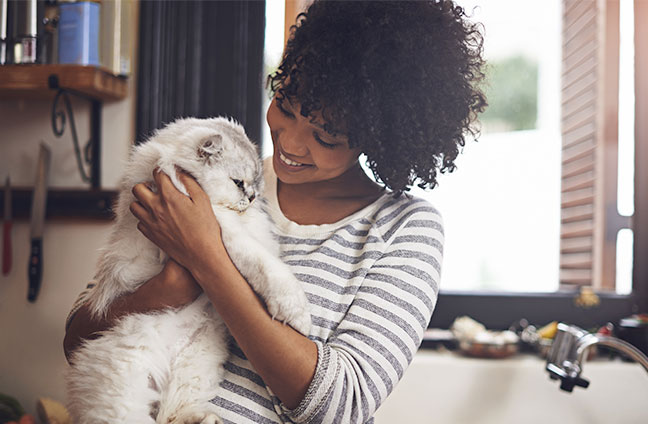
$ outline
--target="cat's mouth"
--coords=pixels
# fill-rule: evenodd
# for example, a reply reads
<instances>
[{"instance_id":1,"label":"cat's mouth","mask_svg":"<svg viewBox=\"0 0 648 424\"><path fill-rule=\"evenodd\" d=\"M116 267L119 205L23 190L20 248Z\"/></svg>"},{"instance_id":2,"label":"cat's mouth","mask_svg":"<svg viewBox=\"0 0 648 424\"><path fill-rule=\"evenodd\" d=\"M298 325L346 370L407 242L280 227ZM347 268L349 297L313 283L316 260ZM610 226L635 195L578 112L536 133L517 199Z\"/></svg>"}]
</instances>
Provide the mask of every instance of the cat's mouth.
<instances>
[{"instance_id":1,"label":"cat's mouth","mask_svg":"<svg viewBox=\"0 0 648 424\"><path fill-rule=\"evenodd\" d=\"M226 206L228 210L229 209L232 210L240 214L241 213L245 211L245 209L241 209L231 206Z\"/></svg>"},{"instance_id":2,"label":"cat's mouth","mask_svg":"<svg viewBox=\"0 0 648 424\"><path fill-rule=\"evenodd\" d=\"M224 206L227 208L236 212L240 214L244 212L249 208L252 203L252 201L248 202L240 201L240 202L234 205L229 204Z\"/></svg>"}]
</instances>

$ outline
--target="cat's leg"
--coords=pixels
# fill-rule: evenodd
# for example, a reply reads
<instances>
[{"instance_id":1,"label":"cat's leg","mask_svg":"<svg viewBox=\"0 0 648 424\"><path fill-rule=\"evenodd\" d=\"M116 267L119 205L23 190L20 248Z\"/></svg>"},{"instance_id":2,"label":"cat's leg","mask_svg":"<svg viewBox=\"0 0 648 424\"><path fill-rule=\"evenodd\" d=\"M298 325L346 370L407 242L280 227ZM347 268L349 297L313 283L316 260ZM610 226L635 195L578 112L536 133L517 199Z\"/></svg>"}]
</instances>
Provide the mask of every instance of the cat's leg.
<instances>
[{"instance_id":1,"label":"cat's leg","mask_svg":"<svg viewBox=\"0 0 648 424\"><path fill-rule=\"evenodd\" d=\"M232 223L228 225L221 225L223 241L229 255L237 268L256 292L263 298L270 314L273 318L286 323L304 335L309 336L311 324L311 317L308 307L308 301L301 284L292 273L289 267L244 229Z\"/></svg>"},{"instance_id":2,"label":"cat's leg","mask_svg":"<svg viewBox=\"0 0 648 424\"><path fill-rule=\"evenodd\" d=\"M162 389L162 393L159 412L156 422L160 424L214 424L221 423L216 406L210 402L215 396L223 375L223 364L227 360L228 352L226 329L224 324L218 317L208 318L195 333L182 342L182 346L171 367L168 383ZM196 318L204 321L204 316Z\"/></svg>"},{"instance_id":3,"label":"cat's leg","mask_svg":"<svg viewBox=\"0 0 648 424\"><path fill-rule=\"evenodd\" d=\"M116 338L113 333L108 333L97 339L89 341L75 352L72 361L72 365L66 373L68 400L68 408L75 423L109 424L120 423L131 423L154 424L155 420L151 416L151 409L158 399L159 394L151 384L149 378L149 364L151 360L142 346L131 343L132 339ZM132 337L137 338L135 333Z\"/></svg>"}]
</instances>

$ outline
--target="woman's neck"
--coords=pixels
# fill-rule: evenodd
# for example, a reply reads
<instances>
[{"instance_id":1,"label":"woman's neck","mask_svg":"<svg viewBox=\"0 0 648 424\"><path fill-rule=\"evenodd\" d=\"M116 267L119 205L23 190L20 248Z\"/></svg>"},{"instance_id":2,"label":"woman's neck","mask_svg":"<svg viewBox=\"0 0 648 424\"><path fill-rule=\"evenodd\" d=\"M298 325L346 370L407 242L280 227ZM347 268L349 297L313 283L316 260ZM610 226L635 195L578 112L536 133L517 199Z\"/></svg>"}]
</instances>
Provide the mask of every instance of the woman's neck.
<instances>
[{"instance_id":1,"label":"woman's neck","mask_svg":"<svg viewBox=\"0 0 648 424\"><path fill-rule=\"evenodd\" d=\"M282 194L299 197L303 201L312 201L316 202L321 201L349 199L348 200L377 196L382 192L383 188L368 177L358 162L352 167L344 173L339 176L329 180L297 184L287 184L277 180L278 193L283 192Z\"/></svg>"},{"instance_id":2,"label":"woman's neck","mask_svg":"<svg viewBox=\"0 0 648 424\"><path fill-rule=\"evenodd\" d=\"M359 165L333 179L314 183L294 184L286 184L277 179L277 197L281 211L291 221L304 225L334 223L362 209L375 201L384 192L384 188L377 184L367 176Z\"/></svg>"}]
</instances>

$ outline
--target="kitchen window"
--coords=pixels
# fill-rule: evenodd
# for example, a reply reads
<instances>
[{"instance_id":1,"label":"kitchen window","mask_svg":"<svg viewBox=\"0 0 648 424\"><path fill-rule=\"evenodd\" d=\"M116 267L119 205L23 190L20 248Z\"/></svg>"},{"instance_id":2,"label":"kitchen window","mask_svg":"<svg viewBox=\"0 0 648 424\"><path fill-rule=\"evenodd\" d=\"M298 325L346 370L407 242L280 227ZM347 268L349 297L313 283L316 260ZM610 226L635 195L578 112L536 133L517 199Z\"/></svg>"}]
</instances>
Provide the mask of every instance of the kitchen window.
<instances>
[{"instance_id":1,"label":"kitchen window","mask_svg":"<svg viewBox=\"0 0 648 424\"><path fill-rule=\"evenodd\" d=\"M634 120L646 106L638 94L647 90L639 69L645 65L645 38L636 32L644 30L634 23L646 18L646 7L633 1L506 1L481 2L474 10L475 19L486 24L485 54L495 71L502 60L495 52L500 49L517 54L515 48L504 45L525 43L517 49L532 51L526 62L518 61L519 75L514 72L506 78L513 91L533 74L527 62L537 63L537 117L535 129L509 132L490 132L488 111L484 116L484 133L479 142L465 147L466 173L477 172L454 180L461 173L447 177L448 199L435 201L446 215L447 246L441 297L431 325L445 327L459 314L468 314L492 328L504 328L521 317L538 324L560 319L588 327L605 323L648 308L646 264L646 215L644 195L648 181L644 169L636 165L646 161L644 122ZM455 227L452 207L470 197L478 197L481 202L473 205ZM496 113L504 107L495 102L515 97L496 93L489 100ZM453 247L452 232L461 232L460 247ZM491 66L491 89L497 88L498 76ZM481 245L479 255L469 255L473 244ZM490 49L489 43L499 43L498 36L504 42L496 49ZM481 146L474 159L469 156L475 145ZM461 1L470 11L477 2ZM495 150L508 142L513 148ZM466 222L475 229L466 232ZM435 195L444 196L443 187Z\"/></svg>"},{"instance_id":2,"label":"kitchen window","mask_svg":"<svg viewBox=\"0 0 648 424\"><path fill-rule=\"evenodd\" d=\"M635 76L648 75L648 71L641 72L648 47L637 22L647 18L647 6L634 1L530 0L458 0L474 20L484 23L488 84L485 88L490 106L482 116L482 134L478 142L468 140L454 173L440 177L439 186L430 192L412 191L434 203L444 215L446 237L441 295L431 326L447 328L457 315L469 315L491 328L505 328L521 317L539 325L557 319L584 326L599 325L648 308L648 262L648 243L647 200L638 195L648 189L648 171L634 164L648 162L646 123L633 118L646 111L646 101L648 84ZM286 21L294 22L295 1L268 1L267 8L282 15L284 2ZM278 19L267 16L266 45L284 27L270 28ZM581 296L583 287L590 288L597 296ZM275 57L282 48L274 47Z\"/></svg>"}]
</instances>

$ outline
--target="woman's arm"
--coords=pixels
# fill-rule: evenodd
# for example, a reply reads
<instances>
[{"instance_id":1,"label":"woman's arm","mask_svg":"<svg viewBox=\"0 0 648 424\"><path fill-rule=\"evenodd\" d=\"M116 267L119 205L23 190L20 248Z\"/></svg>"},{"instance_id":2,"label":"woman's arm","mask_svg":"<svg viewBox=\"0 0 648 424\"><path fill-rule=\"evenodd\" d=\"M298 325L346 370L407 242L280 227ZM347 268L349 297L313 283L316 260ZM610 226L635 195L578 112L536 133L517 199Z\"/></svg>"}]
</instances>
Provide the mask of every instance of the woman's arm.
<instances>
[{"instance_id":1,"label":"woman's arm","mask_svg":"<svg viewBox=\"0 0 648 424\"><path fill-rule=\"evenodd\" d=\"M64 339L64 350L68 363L72 353L77 349L84 339L92 339L100 336L100 332L111 328L119 318L125 315L135 313L144 313L169 307L180 307L192 302L198 297L202 290L187 270L171 259L169 259L160 273L141 286L134 292L126 294L116 299L109 308L105 318L96 318L92 317L87 305L83 305L73 316L67 329Z\"/></svg>"},{"instance_id":2,"label":"woman's arm","mask_svg":"<svg viewBox=\"0 0 648 424\"><path fill-rule=\"evenodd\" d=\"M168 176L159 172L154 175L159 193L153 193L143 184L139 184L132 190L139 202L131 204L131 211L140 221L138 227L143 234L190 271L207 295L250 362L264 381L287 407L292 408L297 406L303 398L312 380L317 363L317 347L313 342L290 327L273 320L255 293L231 261L220 238L220 227L214 215L208 198L195 180L183 173L178 174L191 197L185 196L175 189Z\"/></svg>"},{"instance_id":3,"label":"woman's arm","mask_svg":"<svg viewBox=\"0 0 648 424\"><path fill-rule=\"evenodd\" d=\"M317 347L313 342L289 326L272 319L261 301L230 260L219 266L197 272L197 279L226 324L230 332L256 371L279 399L290 409L295 408L304 397L312 380L317 362Z\"/></svg>"}]
</instances>

